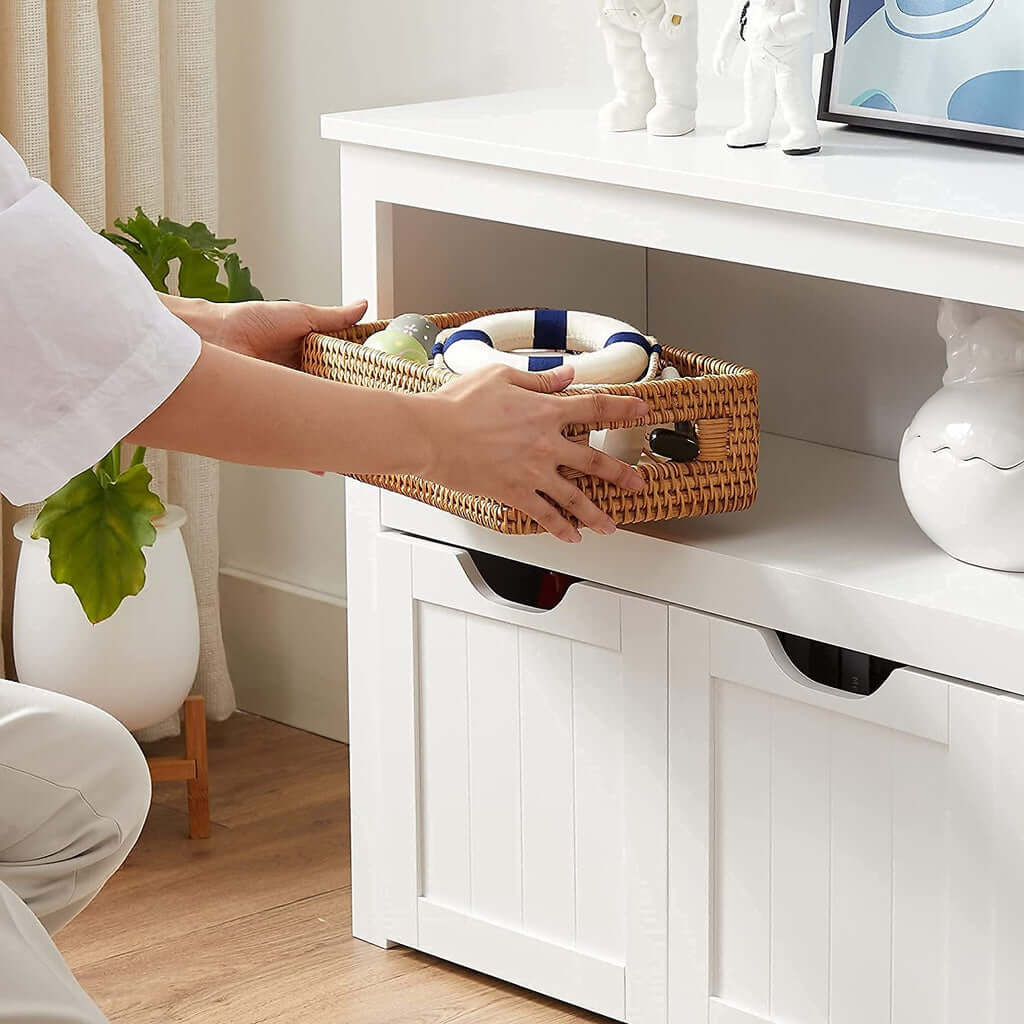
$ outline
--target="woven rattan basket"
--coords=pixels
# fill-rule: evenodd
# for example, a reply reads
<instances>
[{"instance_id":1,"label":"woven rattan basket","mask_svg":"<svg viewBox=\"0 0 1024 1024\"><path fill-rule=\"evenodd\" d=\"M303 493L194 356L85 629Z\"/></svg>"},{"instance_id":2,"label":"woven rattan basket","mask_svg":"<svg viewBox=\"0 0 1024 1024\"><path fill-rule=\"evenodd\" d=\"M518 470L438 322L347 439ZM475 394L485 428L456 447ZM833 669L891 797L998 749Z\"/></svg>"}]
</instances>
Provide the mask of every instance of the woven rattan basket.
<instances>
[{"instance_id":1,"label":"woven rattan basket","mask_svg":"<svg viewBox=\"0 0 1024 1024\"><path fill-rule=\"evenodd\" d=\"M629 493L594 477L580 477L577 482L583 491L619 525L710 515L749 508L756 500L759 447L758 378L754 371L714 358L664 346L662 357L682 374L681 380L626 385L573 387L566 393L594 390L639 396L650 404L650 415L640 423L609 423L582 425L569 429L569 439L584 441L593 429L686 421L695 424L701 452L695 461L684 463L642 461L637 468L648 484L640 493ZM309 374L358 386L419 393L438 390L454 375L363 347L363 341L386 326L386 322L364 323L333 336L312 333L304 340L303 367ZM536 523L521 512L490 499L470 495L412 476L387 475L358 478L416 499L505 534L530 534L540 532ZM492 311L436 315L429 318L441 329L455 328Z\"/></svg>"}]
</instances>

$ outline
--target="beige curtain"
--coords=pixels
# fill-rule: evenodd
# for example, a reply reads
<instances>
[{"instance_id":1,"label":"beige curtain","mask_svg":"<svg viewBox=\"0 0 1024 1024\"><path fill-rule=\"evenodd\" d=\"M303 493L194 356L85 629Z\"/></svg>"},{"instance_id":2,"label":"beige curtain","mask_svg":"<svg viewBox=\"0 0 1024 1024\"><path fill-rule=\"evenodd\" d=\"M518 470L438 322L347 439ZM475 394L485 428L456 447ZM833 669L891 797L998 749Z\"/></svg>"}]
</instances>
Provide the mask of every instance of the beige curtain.
<instances>
[{"instance_id":1,"label":"beige curtain","mask_svg":"<svg viewBox=\"0 0 1024 1024\"><path fill-rule=\"evenodd\" d=\"M151 215L164 214L180 221L202 220L217 228L217 158L215 44L215 0L0 0L0 132L18 149L34 174L47 180L97 230L142 205ZM212 461L174 454L152 453L150 462L161 496L185 507L190 515L186 535L200 605L202 649L197 691L206 696L211 717L225 719L235 708L221 634L218 589L218 466ZM0 519L3 536L3 620L8 672L12 671L10 644L10 610L16 552L10 525L19 512L6 506ZM148 731L147 739L177 731L176 719Z\"/></svg>"}]
</instances>

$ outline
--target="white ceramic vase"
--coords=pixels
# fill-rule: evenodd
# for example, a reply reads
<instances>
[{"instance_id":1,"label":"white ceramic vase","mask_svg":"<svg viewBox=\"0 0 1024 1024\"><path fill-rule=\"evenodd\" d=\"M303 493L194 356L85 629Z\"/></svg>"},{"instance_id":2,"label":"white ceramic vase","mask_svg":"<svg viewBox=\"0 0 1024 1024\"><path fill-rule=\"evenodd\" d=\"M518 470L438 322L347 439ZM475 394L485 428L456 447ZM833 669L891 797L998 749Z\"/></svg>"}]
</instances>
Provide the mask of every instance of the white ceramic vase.
<instances>
[{"instance_id":1,"label":"white ceramic vase","mask_svg":"<svg viewBox=\"0 0 1024 1024\"><path fill-rule=\"evenodd\" d=\"M104 709L133 731L157 724L179 709L193 684L199 660L199 620L193 580L181 532L187 514L178 506L168 506L166 515L157 522L157 542L145 551L148 580L139 595L126 599L112 618L92 626L70 586L54 584L50 574L47 540L32 540L33 518L21 520L13 531L22 543L14 599L14 656L19 680L28 685L63 693Z\"/></svg>"},{"instance_id":2,"label":"white ceramic vase","mask_svg":"<svg viewBox=\"0 0 1024 1024\"><path fill-rule=\"evenodd\" d=\"M942 389L923 406L904 435L900 458L900 482L910 511L923 531L941 548L959 560L988 568L1024 572L1024 315L945 300L940 308L939 331L948 344L948 368Z\"/></svg>"}]
</instances>

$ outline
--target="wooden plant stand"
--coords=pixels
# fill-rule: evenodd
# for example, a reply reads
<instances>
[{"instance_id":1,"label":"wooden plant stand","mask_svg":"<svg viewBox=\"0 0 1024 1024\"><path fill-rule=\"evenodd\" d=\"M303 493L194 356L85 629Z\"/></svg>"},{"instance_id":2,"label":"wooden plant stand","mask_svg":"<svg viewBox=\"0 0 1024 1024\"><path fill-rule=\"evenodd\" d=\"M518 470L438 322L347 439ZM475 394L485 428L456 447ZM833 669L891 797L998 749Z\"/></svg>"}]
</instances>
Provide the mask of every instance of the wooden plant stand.
<instances>
[{"instance_id":1,"label":"wooden plant stand","mask_svg":"<svg viewBox=\"0 0 1024 1024\"><path fill-rule=\"evenodd\" d=\"M185 758L151 757L147 758L153 783L176 781L184 781L187 787L189 839L208 839L210 835L210 820L205 700L201 695L187 698L184 707L184 727Z\"/></svg>"}]
</instances>

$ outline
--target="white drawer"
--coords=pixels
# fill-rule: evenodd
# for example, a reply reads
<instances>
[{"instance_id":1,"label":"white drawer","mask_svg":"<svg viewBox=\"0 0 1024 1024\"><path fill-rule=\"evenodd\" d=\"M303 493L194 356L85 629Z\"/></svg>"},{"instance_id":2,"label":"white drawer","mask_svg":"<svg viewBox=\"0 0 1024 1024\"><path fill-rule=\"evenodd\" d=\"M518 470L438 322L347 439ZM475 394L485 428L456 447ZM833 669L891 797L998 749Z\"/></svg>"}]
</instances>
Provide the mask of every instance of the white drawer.
<instances>
[{"instance_id":1,"label":"white drawer","mask_svg":"<svg viewBox=\"0 0 1024 1024\"><path fill-rule=\"evenodd\" d=\"M392 533L378 538L379 659L382 715L383 897L388 938L621 1020L665 1022L667 977L667 607L584 583L573 586L557 608L543 613L496 597L465 551Z\"/></svg>"},{"instance_id":2,"label":"white drawer","mask_svg":"<svg viewBox=\"0 0 1024 1024\"><path fill-rule=\"evenodd\" d=\"M670 1020L710 1021L714 1024L1007 1024L1021 1020L1024 987L1024 702L912 669L900 669L871 697L853 697L812 683L792 666L774 633L673 608L670 620L672 655L670 694Z\"/></svg>"}]
</instances>

